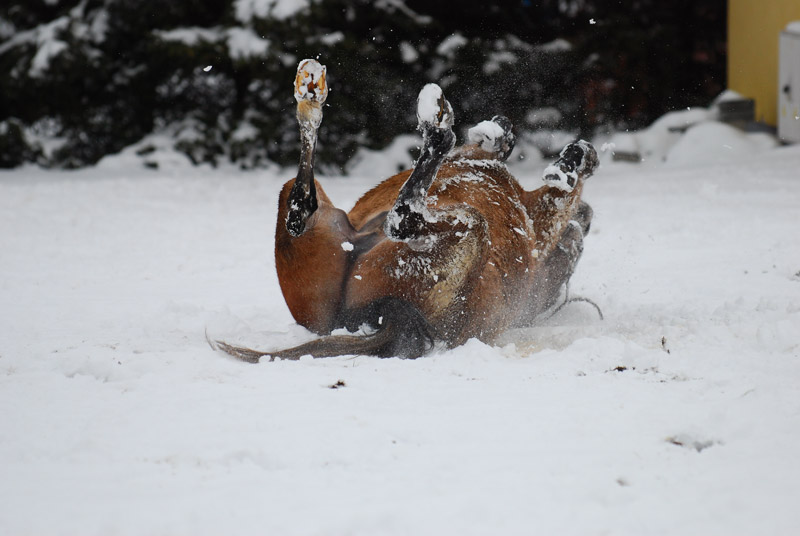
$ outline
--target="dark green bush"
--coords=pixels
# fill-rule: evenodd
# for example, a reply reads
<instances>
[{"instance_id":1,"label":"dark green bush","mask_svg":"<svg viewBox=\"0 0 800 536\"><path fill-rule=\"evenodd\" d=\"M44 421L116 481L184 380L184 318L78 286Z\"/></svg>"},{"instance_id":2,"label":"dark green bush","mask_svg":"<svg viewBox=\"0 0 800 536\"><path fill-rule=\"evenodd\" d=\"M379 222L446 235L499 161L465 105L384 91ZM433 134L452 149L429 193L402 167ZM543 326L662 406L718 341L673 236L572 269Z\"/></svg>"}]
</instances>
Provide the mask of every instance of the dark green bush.
<instances>
[{"instance_id":1,"label":"dark green bush","mask_svg":"<svg viewBox=\"0 0 800 536\"><path fill-rule=\"evenodd\" d=\"M665 6L655 0L633 0L618 3L552 0L451 3L413 0L313 0L303 9L281 20L269 12L241 18L239 0L29 0L16 2L0 15L0 166L13 167L28 161L58 167L83 167L159 131L173 135L173 146L197 163L233 162L243 167L295 163L299 147L291 85L297 63L305 57L317 57L328 66L330 92L318 148L318 164L329 170L342 169L359 147L379 149L415 127L414 104L418 90L427 82L440 82L454 107L460 130L498 113L508 115L522 132L543 127L534 110L556 109L548 127L590 136L597 128L641 127L669 109L706 103L723 88L725 0L678 0ZM248 36L261 36L251 51L232 46Z\"/></svg>"}]
</instances>

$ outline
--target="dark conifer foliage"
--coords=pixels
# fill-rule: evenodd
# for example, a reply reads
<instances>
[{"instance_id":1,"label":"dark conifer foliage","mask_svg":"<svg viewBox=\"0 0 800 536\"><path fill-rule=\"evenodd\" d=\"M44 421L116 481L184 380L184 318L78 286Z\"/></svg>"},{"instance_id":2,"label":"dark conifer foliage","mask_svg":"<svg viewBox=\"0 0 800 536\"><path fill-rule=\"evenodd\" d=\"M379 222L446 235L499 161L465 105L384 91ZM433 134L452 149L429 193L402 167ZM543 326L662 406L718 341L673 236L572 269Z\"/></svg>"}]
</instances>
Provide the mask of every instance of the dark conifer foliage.
<instances>
[{"instance_id":1,"label":"dark conifer foliage","mask_svg":"<svg viewBox=\"0 0 800 536\"><path fill-rule=\"evenodd\" d=\"M415 128L414 103L419 87L432 80L442 85L454 107L461 129L499 113L512 118L519 132L554 128L586 137L601 129L643 126L670 109L706 103L724 88L725 0L633 0L614 2L583 0L503 0L496 2L445 2L413 0L308 0L288 15L271 8L272 0L21 0L0 11L0 167L11 167L34 161L46 166L81 167L139 141L154 132L168 133L174 146L196 163L234 162L243 167L294 163L299 147L290 82L299 59L318 56L329 68L330 99L320 134L318 161L322 169L342 169L358 147L378 149Z\"/></svg>"}]
</instances>

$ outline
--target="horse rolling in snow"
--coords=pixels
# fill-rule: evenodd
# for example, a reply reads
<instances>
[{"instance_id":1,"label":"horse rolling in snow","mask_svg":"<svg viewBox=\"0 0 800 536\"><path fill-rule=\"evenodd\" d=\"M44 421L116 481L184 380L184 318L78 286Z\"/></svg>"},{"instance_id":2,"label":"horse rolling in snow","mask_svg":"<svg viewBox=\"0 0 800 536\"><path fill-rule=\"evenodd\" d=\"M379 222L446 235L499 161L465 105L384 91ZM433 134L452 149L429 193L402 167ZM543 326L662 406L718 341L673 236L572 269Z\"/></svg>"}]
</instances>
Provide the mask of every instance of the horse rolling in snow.
<instances>
[{"instance_id":1,"label":"horse rolling in snow","mask_svg":"<svg viewBox=\"0 0 800 536\"><path fill-rule=\"evenodd\" d=\"M275 246L276 269L283 295L296 322L323 337L293 348L274 351L257 351L216 341L216 347L247 361L256 362L263 356L297 359L304 355L323 357L351 354L418 358L438 340L453 348L474 337L489 343L509 327L529 325L556 302L561 288L566 285L581 254L593 211L580 198L584 182L599 165L595 149L584 140L569 144L545 171L541 187L526 192L503 164L515 145L510 120L498 116L469 130L469 143L454 149L453 111L438 85L428 84L420 92L417 104L418 127L424 140L415 168L394 175L363 195L348 214L333 205L314 175L315 145L327 94L326 69L312 58L300 62L294 86L302 145L298 175L283 186L279 200ZM343 327L353 332L367 324L373 331L359 335L330 335L332 330Z\"/></svg>"}]
</instances>

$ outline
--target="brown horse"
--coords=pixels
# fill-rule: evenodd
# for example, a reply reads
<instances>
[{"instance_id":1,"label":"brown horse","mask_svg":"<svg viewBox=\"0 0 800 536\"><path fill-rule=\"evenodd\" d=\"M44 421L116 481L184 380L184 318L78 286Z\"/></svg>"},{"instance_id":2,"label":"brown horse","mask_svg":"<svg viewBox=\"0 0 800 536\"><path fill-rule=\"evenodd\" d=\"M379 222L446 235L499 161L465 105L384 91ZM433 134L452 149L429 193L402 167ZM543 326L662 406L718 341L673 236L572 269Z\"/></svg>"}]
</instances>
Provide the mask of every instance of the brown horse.
<instances>
[{"instance_id":1,"label":"brown horse","mask_svg":"<svg viewBox=\"0 0 800 536\"><path fill-rule=\"evenodd\" d=\"M275 247L277 274L286 303L298 323L323 337L294 348L263 352L216 342L219 348L246 361L258 361L262 355L293 359L309 354L318 357L352 354L419 357L440 340L452 348L474 337L489 343L508 327L528 325L556 302L560 291L574 272L592 216L591 208L579 199L584 183L598 165L597 154L589 143L581 141L568 145L544 173L542 186L525 192L503 163L515 145L510 122L502 116L483 122L469 131L470 142L454 150L453 111L437 84L426 85L419 94L417 116L424 143L414 168L389 178L365 194L348 214L333 205L313 175L315 145L327 91L325 67L314 60L302 61L294 84L302 146L298 175L284 185L279 200ZM330 335L332 330L343 327L354 331L366 325L372 330L362 335Z\"/></svg>"}]
</instances>

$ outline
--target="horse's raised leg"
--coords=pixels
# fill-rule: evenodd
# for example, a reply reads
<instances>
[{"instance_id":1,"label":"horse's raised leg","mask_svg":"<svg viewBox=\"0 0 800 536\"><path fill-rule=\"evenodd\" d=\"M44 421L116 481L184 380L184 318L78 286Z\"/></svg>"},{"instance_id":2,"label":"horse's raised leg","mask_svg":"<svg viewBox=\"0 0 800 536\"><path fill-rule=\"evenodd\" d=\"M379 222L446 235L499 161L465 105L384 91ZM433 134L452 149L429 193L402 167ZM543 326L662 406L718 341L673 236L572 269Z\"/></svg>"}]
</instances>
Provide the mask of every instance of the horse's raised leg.
<instances>
[{"instance_id":1,"label":"horse's raised leg","mask_svg":"<svg viewBox=\"0 0 800 536\"><path fill-rule=\"evenodd\" d=\"M336 327L336 316L341 305L343 283L353 250L358 246L354 231L345 213L334 207L314 177L314 162L318 128L322 120L322 106L327 96L326 69L315 60L304 60L298 67L294 88L294 95L297 102L297 116L301 140L301 156L296 178L286 183L280 193L275 242L275 257L277 274L284 298L293 316L298 323L317 333L326 334Z\"/></svg>"},{"instance_id":2,"label":"horse's raised leg","mask_svg":"<svg viewBox=\"0 0 800 536\"><path fill-rule=\"evenodd\" d=\"M324 67L314 60L305 60L299 64L295 82L295 98L297 102L297 116L301 137L301 157L297 175L287 200L286 229L294 236L299 236L304 232L307 219L319 208L313 171L317 133L322 120L322 106L327 96L326 72Z\"/></svg>"},{"instance_id":3,"label":"horse's raised leg","mask_svg":"<svg viewBox=\"0 0 800 536\"><path fill-rule=\"evenodd\" d=\"M452 152L448 158L450 160L464 159L483 160L496 160L504 162L512 152L515 145L516 138L512 130L514 125L507 117L498 115L489 120L481 122L468 130L468 142Z\"/></svg>"},{"instance_id":4,"label":"horse's raised leg","mask_svg":"<svg viewBox=\"0 0 800 536\"><path fill-rule=\"evenodd\" d=\"M487 227L483 216L474 208L460 203L441 206L429 198L428 191L440 167L454 144L455 136L452 131L453 117L452 109L438 86L430 84L421 91L418 102L419 127L423 135L421 154L412 173L400 190L396 201L386 216L384 231L387 238L356 262L347 284L346 309L360 310L384 295L406 301L418 309L433 327L437 339L451 340L466 320L463 302L485 258L487 249Z\"/></svg>"},{"instance_id":5,"label":"horse's raised leg","mask_svg":"<svg viewBox=\"0 0 800 536\"><path fill-rule=\"evenodd\" d=\"M338 325L345 277L355 253L363 246L344 212L334 207L314 177L314 161L317 132L322 120L322 107L328 92L325 67L315 60L306 59L299 64L294 86L294 95L297 102L297 116L301 139L301 156L296 177L285 184L280 193L275 238L275 262L279 283L288 308L297 322L310 330L320 334L327 334ZM245 361L256 362L266 353L217 341L212 346ZM296 353L290 349L286 351L286 358L296 358L306 352Z\"/></svg>"},{"instance_id":6,"label":"horse's raised leg","mask_svg":"<svg viewBox=\"0 0 800 536\"><path fill-rule=\"evenodd\" d=\"M394 204L387 215L384 227L385 235L394 241L405 241L425 238L429 234L425 232L426 224L436 222L427 205L427 193L441 165L455 143L455 136L452 130L453 120L453 112L449 102L445 98L439 86L431 83L423 88L418 98L418 128L422 131L423 143L420 156L411 174L402 187Z\"/></svg>"},{"instance_id":7,"label":"horse's raised leg","mask_svg":"<svg viewBox=\"0 0 800 536\"><path fill-rule=\"evenodd\" d=\"M518 325L528 325L541 313L554 305L562 288L571 277L583 250L583 239L590 227L592 216L592 208L580 199L584 181L597 169L598 161L595 149L586 141L579 141L566 146L556 161L545 169L543 176L544 186L526 194L526 206L533 220L536 234L536 253L541 260L537 266L526 312L518 321Z\"/></svg>"},{"instance_id":8,"label":"horse's raised leg","mask_svg":"<svg viewBox=\"0 0 800 536\"><path fill-rule=\"evenodd\" d=\"M525 194L525 204L530 215L534 222L537 255L547 256L556 246L571 220L575 219L581 205L580 197L585 179L590 177L599 164L596 151L588 142L578 141L565 146L557 160L546 168L543 174L544 186Z\"/></svg>"}]
</instances>

